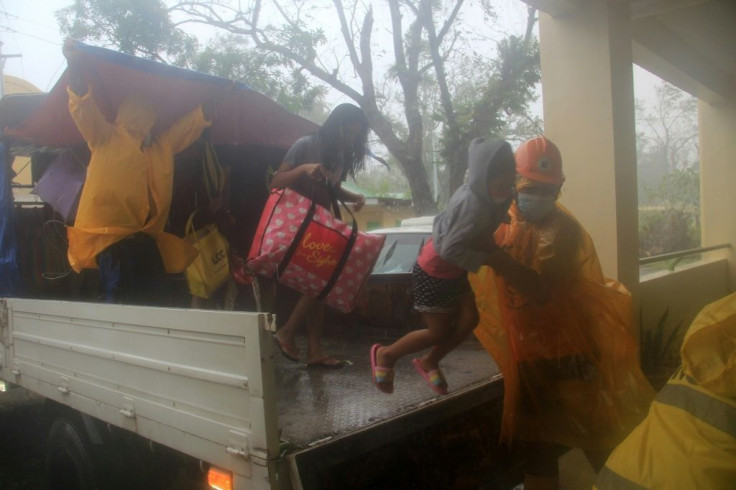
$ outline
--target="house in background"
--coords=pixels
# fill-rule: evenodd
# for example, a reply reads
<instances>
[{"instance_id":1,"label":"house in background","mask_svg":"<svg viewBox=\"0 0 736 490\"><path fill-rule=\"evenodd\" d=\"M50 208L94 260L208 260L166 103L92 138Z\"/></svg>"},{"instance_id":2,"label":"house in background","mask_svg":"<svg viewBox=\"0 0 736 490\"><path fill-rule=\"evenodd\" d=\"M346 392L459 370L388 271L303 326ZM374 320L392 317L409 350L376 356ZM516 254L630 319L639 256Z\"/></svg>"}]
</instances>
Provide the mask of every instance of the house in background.
<instances>
[{"instance_id":1,"label":"house in background","mask_svg":"<svg viewBox=\"0 0 736 490\"><path fill-rule=\"evenodd\" d=\"M411 199L397 196L379 196L357 186L354 182L347 181L342 184L342 187L352 192L363 194L366 199L366 204L360 212L354 214L360 230L367 231L382 228L396 227L400 225L402 220L406 218L410 218L416 215L413 209Z\"/></svg>"},{"instance_id":2,"label":"house in background","mask_svg":"<svg viewBox=\"0 0 736 490\"><path fill-rule=\"evenodd\" d=\"M15 193L30 193L32 182L30 160L28 157L16 157L12 165L13 170L16 174L13 183L23 187L16 187ZM4 95L30 94L41 93L41 90L29 82L20 78L9 75L3 75L3 81Z\"/></svg>"}]
</instances>

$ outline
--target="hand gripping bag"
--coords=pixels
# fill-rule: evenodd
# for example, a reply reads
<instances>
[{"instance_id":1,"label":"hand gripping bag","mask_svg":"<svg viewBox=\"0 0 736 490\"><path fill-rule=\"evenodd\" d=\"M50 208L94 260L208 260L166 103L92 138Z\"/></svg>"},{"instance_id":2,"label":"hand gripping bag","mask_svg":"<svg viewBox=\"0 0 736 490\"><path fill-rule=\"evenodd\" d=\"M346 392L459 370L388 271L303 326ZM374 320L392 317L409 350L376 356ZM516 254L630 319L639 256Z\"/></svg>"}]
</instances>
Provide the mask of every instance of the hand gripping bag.
<instances>
[{"instance_id":1,"label":"hand gripping bag","mask_svg":"<svg viewBox=\"0 0 736 490\"><path fill-rule=\"evenodd\" d=\"M276 276L280 282L302 293L318 299L343 312L350 312L354 307L354 300L371 271L386 237L359 232L355 220L349 225L334 217L329 210L295 191L284 189L273 191L264 208L248 258L248 268L258 275L269 277Z\"/></svg>"}]
</instances>

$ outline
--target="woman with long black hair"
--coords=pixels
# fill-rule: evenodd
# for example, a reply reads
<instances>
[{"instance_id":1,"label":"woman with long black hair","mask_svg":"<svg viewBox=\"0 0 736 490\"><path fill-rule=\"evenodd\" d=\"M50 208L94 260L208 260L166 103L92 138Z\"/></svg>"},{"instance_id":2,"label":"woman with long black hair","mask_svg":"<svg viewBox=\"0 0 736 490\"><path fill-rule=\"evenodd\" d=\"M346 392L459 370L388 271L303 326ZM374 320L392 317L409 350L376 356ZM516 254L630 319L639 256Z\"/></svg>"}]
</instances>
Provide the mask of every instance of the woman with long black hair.
<instances>
[{"instance_id":1,"label":"woman with long black hair","mask_svg":"<svg viewBox=\"0 0 736 490\"><path fill-rule=\"evenodd\" d=\"M360 210L366 202L364 196L342 188L341 184L346 178L363 169L367 146L367 137L370 128L366 116L360 108L351 104L340 104L333 110L323 125L316 133L301 138L292 145L271 181L271 188L289 188L315 200L319 204L329 209L338 200L352 204L355 211ZM324 353L321 342L321 336L324 313L324 304L312 297L302 295L287 320L274 337L283 355L292 361L299 361L299 351L294 342L296 331L302 321L306 321L308 338L306 362L310 367L340 368L342 363Z\"/></svg>"}]
</instances>

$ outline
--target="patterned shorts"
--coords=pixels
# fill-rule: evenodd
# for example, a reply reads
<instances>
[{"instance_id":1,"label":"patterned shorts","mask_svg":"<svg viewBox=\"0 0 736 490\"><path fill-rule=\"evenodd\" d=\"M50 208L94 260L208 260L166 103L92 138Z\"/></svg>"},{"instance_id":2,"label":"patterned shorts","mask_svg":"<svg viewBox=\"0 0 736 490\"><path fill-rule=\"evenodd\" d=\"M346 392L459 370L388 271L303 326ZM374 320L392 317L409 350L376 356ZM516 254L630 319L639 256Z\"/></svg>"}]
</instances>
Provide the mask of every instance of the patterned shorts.
<instances>
[{"instance_id":1,"label":"patterned shorts","mask_svg":"<svg viewBox=\"0 0 736 490\"><path fill-rule=\"evenodd\" d=\"M459 278L447 279L434 277L425 272L416 262L412 269L414 300L414 306L417 311L425 313L451 313L455 311L458 305L458 299L463 296L470 293L471 289L467 278L467 274L462 274Z\"/></svg>"}]
</instances>

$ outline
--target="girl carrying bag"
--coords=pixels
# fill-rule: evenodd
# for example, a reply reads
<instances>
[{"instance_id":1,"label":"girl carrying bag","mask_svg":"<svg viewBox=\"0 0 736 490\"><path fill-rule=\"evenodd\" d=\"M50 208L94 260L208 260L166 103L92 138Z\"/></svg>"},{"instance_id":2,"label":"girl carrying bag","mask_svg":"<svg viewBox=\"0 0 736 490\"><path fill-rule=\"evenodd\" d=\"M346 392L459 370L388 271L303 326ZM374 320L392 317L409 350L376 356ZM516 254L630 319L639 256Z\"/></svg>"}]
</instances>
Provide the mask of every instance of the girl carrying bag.
<instances>
[{"instance_id":1,"label":"girl carrying bag","mask_svg":"<svg viewBox=\"0 0 736 490\"><path fill-rule=\"evenodd\" d=\"M190 293L201 298L208 298L229 279L229 262L228 258L229 248L228 242L218 230L216 224L208 224L201 228L195 230L194 219L198 211L196 209L188 219L185 230L185 240L198 250L198 255L185 271Z\"/></svg>"},{"instance_id":2,"label":"girl carrying bag","mask_svg":"<svg viewBox=\"0 0 736 490\"><path fill-rule=\"evenodd\" d=\"M354 307L354 300L371 271L386 237L359 232L354 219L351 226L332 215L329 210L297 192L287 188L272 191L262 214L248 257L247 267L255 273L267 277L275 276L279 281L303 294L307 294L343 312L350 312Z\"/></svg>"}]
</instances>

